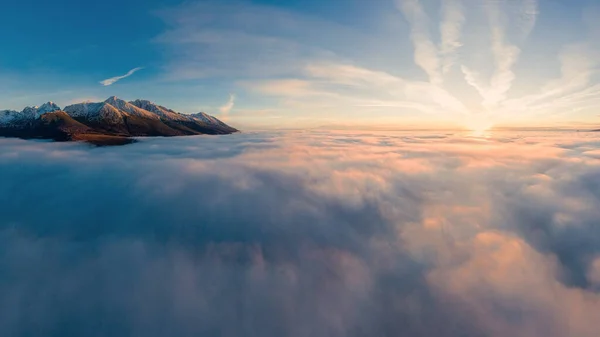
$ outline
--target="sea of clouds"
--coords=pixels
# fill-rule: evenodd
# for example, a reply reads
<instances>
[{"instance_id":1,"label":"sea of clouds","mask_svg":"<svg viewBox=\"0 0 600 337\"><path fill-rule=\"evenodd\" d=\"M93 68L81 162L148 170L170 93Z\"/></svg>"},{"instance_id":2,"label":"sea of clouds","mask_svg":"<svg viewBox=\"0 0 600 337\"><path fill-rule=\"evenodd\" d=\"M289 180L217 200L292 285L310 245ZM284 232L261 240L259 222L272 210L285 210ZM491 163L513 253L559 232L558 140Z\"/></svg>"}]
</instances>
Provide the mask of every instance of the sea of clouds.
<instances>
[{"instance_id":1,"label":"sea of clouds","mask_svg":"<svg viewBox=\"0 0 600 337\"><path fill-rule=\"evenodd\" d=\"M80 144L0 139L0 335L5 336L375 336L525 336L598 336L600 319L600 137L587 133L498 133L486 138L452 133L400 133L312 131L302 132L247 133L229 136L149 139L125 147L95 148Z\"/></svg>"}]
</instances>

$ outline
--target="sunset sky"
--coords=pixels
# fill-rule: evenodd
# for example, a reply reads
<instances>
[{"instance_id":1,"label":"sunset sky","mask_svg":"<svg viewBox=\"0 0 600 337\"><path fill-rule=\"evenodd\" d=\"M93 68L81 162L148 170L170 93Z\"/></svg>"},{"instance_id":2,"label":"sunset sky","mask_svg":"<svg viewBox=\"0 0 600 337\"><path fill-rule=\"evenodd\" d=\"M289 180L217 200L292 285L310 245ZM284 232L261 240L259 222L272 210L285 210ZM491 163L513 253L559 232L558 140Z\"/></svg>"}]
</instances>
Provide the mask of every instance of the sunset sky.
<instances>
[{"instance_id":1,"label":"sunset sky","mask_svg":"<svg viewBox=\"0 0 600 337\"><path fill-rule=\"evenodd\" d=\"M53 1L9 0L2 5L0 39L5 47L0 55L0 109L18 109L52 100L63 106L84 100L101 101L114 94L127 100L145 98L185 113L205 111L241 127L367 126L378 127L463 127L478 130L500 125L521 126L551 126L600 125L600 77L598 72L600 63L600 7L595 0L407 0L207 1L193 2L171 1Z\"/></svg>"}]
</instances>

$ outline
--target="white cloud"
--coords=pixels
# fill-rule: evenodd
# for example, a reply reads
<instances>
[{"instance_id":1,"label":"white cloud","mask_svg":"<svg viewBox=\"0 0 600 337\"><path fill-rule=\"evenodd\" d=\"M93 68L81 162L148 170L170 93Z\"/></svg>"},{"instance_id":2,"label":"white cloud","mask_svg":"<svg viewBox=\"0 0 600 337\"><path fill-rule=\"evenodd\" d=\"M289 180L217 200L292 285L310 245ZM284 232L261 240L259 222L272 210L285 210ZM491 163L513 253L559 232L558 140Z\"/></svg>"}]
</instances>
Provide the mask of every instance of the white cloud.
<instances>
[{"instance_id":1,"label":"white cloud","mask_svg":"<svg viewBox=\"0 0 600 337\"><path fill-rule=\"evenodd\" d=\"M420 0L397 0L397 3L411 27L410 36L414 46L414 62L425 71L429 77L430 81L435 84L440 84L444 81L441 72L441 62L439 58L437 46L433 43L428 26L430 20L423 7Z\"/></svg>"},{"instance_id":2,"label":"white cloud","mask_svg":"<svg viewBox=\"0 0 600 337\"><path fill-rule=\"evenodd\" d=\"M512 84L516 77L512 69L516 63L520 55L521 51L517 46L510 44L507 40L505 24L502 19L502 10L500 6L500 2L496 0L488 0L486 7L491 29L491 39L492 43L491 47L495 62L496 70L491 79L490 87L484 99L483 103L484 107L491 109L496 107L500 102L506 99L506 95L511 88Z\"/></svg>"},{"instance_id":3,"label":"white cloud","mask_svg":"<svg viewBox=\"0 0 600 337\"><path fill-rule=\"evenodd\" d=\"M538 116L567 115L573 112L585 110L598 104L600 97L600 84L593 82L594 75L598 73L600 63L599 59L600 53L589 42L581 42L565 46L559 55L561 77L551 80L536 93L505 101L500 110L499 114L516 114L522 116Z\"/></svg>"},{"instance_id":4,"label":"white cloud","mask_svg":"<svg viewBox=\"0 0 600 337\"><path fill-rule=\"evenodd\" d=\"M516 45L511 43L507 34L507 25L513 24L518 25L521 42L526 39L534 28L537 17L537 0L523 0L517 1L518 10L515 16L507 16L510 12L506 2L494 0L485 0L484 9L489 22L491 38L491 52L493 60L494 70L488 83L482 79L478 72L465 65L460 66L467 84L473 86L482 98L482 105L488 113L495 113L505 101L516 77L513 69L521 55L521 49Z\"/></svg>"},{"instance_id":5,"label":"white cloud","mask_svg":"<svg viewBox=\"0 0 600 337\"><path fill-rule=\"evenodd\" d=\"M600 137L591 135L507 133L483 139L445 132L301 131L279 132L252 132L220 137L151 138L126 147L91 148L83 144L0 139L0 193L0 266L0 331L9 336L50 335L176 336L328 336L335 337L382 336L597 337L599 325L600 238L597 234L600 198L598 161ZM76 318L77 324L64 324Z\"/></svg>"},{"instance_id":6,"label":"white cloud","mask_svg":"<svg viewBox=\"0 0 600 337\"><path fill-rule=\"evenodd\" d=\"M485 97L483 103L484 107L492 109L496 107L501 102L506 99L508 91L510 90L516 77L513 68L519 58L521 51L518 47L506 43L504 32L499 28L493 28L492 36L492 49L496 65L496 71L491 80L490 88Z\"/></svg>"},{"instance_id":7,"label":"white cloud","mask_svg":"<svg viewBox=\"0 0 600 337\"><path fill-rule=\"evenodd\" d=\"M440 25L441 42L440 49L440 53L442 57L442 70L444 74L448 73L456 61L456 53L459 48L463 46L461 39L462 28L466 20L461 1L459 0L443 0L442 5L443 19Z\"/></svg>"},{"instance_id":8,"label":"white cloud","mask_svg":"<svg viewBox=\"0 0 600 337\"><path fill-rule=\"evenodd\" d=\"M440 35L441 39L439 47L434 43L429 30L430 19L425 10L420 0L397 0L397 4L407 20L411 28L410 36L414 47L414 62L428 74L431 83L438 85L444 83L444 75L448 73L455 63L457 57L456 54L459 48L463 45L461 41L462 29L465 22L465 17L461 0L443 0L442 5L442 19L439 24Z\"/></svg>"},{"instance_id":9,"label":"white cloud","mask_svg":"<svg viewBox=\"0 0 600 337\"><path fill-rule=\"evenodd\" d=\"M593 72L582 71L576 76L567 76L549 83L537 94L535 86L528 86L528 73L518 74L516 68L539 16L538 0L496 0L474 1L452 0L429 1L417 0L396 0L395 4L409 24L409 32L397 29L403 26L395 15L391 21L385 17L371 29L376 35L368 36L362 31L304 13L293 12L274 6L265 6L246 3L188 3L159 13L170 28L154 40L166 46L168 63L165 67L165 77L170 80L191 80L205 78L231 79L247 90L259 95L256 100L260 102L256 109L263 110L268 105L270 110L295 111L314 118L335 113L340 117L345 113L357 116L391 114L395 111L403 118L410 114L415 116L428 115L447 120L490 118L492 124L498 120L508 121L543 111L552 110L551 101L556 105L555 113L582 109L593 104ZM561 61L564 65L592 68L585 62L597 56L588 50L581 48L570 53L571 61ZM376 48L384 44L397 53L407 50L413 61L406 61L405 55L384 55ZM415 63L427 76L427 81L416 78L408 64L403 62ZM528 59L541 56L529 49ZM567 102L573 102L573 109L563 109ZM411 44L414 49L405 49L403 43ZM530 113L523 113L524 107L531 107ZM562 69L573 74L577 69ZM374 59L387 61L369 63ZM401 39L408 33L408 40Z\"/></svg>"},{"instance_id":10,"label":"white cloud","mask_svg":"<svg viewBox=\"0 0 600 337\"><path fill-rule=\"evenodd\" d=\"M221 115L224 119L226 119L235 105L235 101L236 97L234 94L230 94L228 102L219 108Z\"/></svg>"},{"instance_id":11,"label":"white cloud","mask_svg":"<svg viewBox=\"0 0 600 337\"><path fill-rule=\"evenodd\" d=\"M354 65L333 63L316 63L308 65L305 69L303 80L294 79L248 82L244 83L248 88L261 93L291 99L304 108L322 106L336 106L343 108L345 112L358 111L363 107L396 109L402 108L442 118L451 114L461 116L467 114L468 110L463 104L446 90L429 82L410 81L384 72L359 67Z\"/></svg>"},{"instance_id":12,"label":"white cloud","mask_svg":"<svg viewBox=\"0 0 600 337\"><path fill-rule=\"evenodd\" d=\"M128 77L132 75L136 72L143 69L143 67L139 67L132 69L124 75L114 77L100 81L100 85L101 84L104 86L109 86L115 83L120 80Z\"/></svg>"}]
</instances>

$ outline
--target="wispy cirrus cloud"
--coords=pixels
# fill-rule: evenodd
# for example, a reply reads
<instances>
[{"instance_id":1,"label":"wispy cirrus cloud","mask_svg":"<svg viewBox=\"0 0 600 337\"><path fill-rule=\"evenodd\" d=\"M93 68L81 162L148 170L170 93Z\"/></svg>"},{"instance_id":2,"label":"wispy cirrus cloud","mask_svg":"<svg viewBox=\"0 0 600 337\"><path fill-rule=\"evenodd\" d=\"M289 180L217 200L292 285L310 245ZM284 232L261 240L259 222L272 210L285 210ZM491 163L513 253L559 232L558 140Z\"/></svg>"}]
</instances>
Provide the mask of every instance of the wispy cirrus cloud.
<instances>
[{"instance_id":1,"label":"wispy cirrus cloud","mask_svg":"<svg viewBox=\"0 0 600 337\"><path fill-rule=\"evenodd\" d=\"M357 113L368 108L393 111L398 109L402 109L442 119L448 116L448 110L455 116L461 117L468 115L468 109L457 99L442 87L426 81L412 81L381 71L364 68L349 64L331 63L314 63L306 66L303 73L304 79L282 79L245 82L246 87L255 92L272 96L281 97L289 104L300 105L307 109L319 109L336 107L348 113Z\"/></svg>"},{"instance_id":2,"label":"wispy cirrus cloud","mask_svg":"<svg viewBox=\"0 0 600 337\"><path fill-rule=\"evenodd\" d=\"M435 44L429 30L430 21L431 21L420 0L397 0L397 4L407 20L411 30L410 35L414 48L414 62L428 74L430 81L434 84L439 85L443 83L444 79L444 75L448 73L454 65L457 59L456 54L458 50L463 44L461 40L462 28L465 22L465 17L461 0L442 0L442 19L439 23L440 37L441 40L438 46Z\"/></svg>"},{"instance_id":3,"label":"wispy cirrus cloud","mask_svg":"<svg viewBox=\"0 0 600 337\"><path fill-rule=\"evenodd\" d=\"M589 113L600 104L600 83L598 83L598 75L600 75L600 49L595 42L600 36L600 31L590 30L589 37L565 46L559 52L558 59L560 66L560 77L549 80L544 86L534 93L506 100L499 109L497 115L512 115L526 118L531 116L551 118L565 118L574 113L583 112Z\"/></svg>"},{"instance_id":4,"label":"wispy cirrus cloud","mask_svg":"<svg viewBox=\"0 0 600 337\"><path fill-rule=\"evenodd\" d=\"M462 29L466 19L465 17L463 5L461 0L442 0L442 6L443 18L440 24L440 34L441 36L440 53L442 57L442 70L443 74L447 74L454 65L457 59L457 55L456 54L459 48L463 46L463 42L461 40Z\"/></svg>"},{"instance_id":5,"label":"wispy cirrus cloud","mask_svg":"<svg viewBox=\"0 0 600 337\"><path fill-rule=\"evenodd\" d=\"M119 81L132 75L136 72L145 68L141 67L137 67L133 69L132 69L125 74L125 75L114 77L98 82L104 86L109 86Z\"/></svg>"},{"instance_id":6,"label":"wispy cirrus cloud","mask_svg":"<svg viewBox=\"0 0 600 337\"><path fill-rule=\"evenodd\" d=\"M481 79L480 73L472 69L465 65L460 66L462 71L468 84L475 88L482 98L482 106L489 112L497 109L502 102L506 100L507 94L511 88L516 76L513 69L519 58L521 50L517 45L510 43L507 34L507 24L515 22L518 27L520 39L523 40L530 34L535 25L537 18L537 0L523 0L517 3L518 9L515 17L507 17L508 10L503 2L495 0L487 0L484 4L484 10L487 16L489 23L491 38L491 50L494 63L494 71L488 83Z\"/></svg>"},{"instance_id":7,"label":"wispy cirrus cloud","mask_svg":"<svg viewBox=\"0 0 600 337\"><path fill-rule=\"evenodd\" d=\"M235 104L236 97L233 93L229 95L229 100L224 105L219 108L219 112L220 112L223 119L226 121L232 109L234 108Z\"/></svg>"},{"instance_id":8,"label":"wispy cirrus cloud","mask_svg":"<svg viewBox=\"0 0 600 337\"><path fill-rule=\"evenodd\" d=\"M559 106L561 110L568 109L567 110L579 108L583 104L587 104L600 98L600 91L597 85L591 85L594 75L598 73L600 64L598 57L600 54L598 51L594 51L594 47L588 43L575 43L563 48L559 55L559 59L561 66L561 77L550 81L537 93L506 101L504 105L505 109L510 109L518 111L523 114L534 114L547 113L549 108L553 106Z\"/></svg>"},{"instance_id":9,"label":"wispy cirrus cloud","mask_svg":"<svg viewBox=\"0 0 600 337\"><path fill-rule=\"evenodd\" d=\"M410 25L410 37L414 46L414 62L425 71L429 77L430 81L435 84L441 84L443 80L440 70L441 63L438 54L438 47L433 43L429 29L429 18L422 5L420 0L397 0L397 4L405 16Z\"/></svg>"},{"instance_id":10,"label":"wispy cirrus cloud","mask_svg":"<svg viewBox=\"0 0 600 337\"><path fill-rule=\"evenodd\" d=\"M169 28L154 41L166 45L168 63L164 66L165 78L171 81L212 79L231 80L265 104L254 110L276 110L293 111L316 119L326 115L344 118L344 112L361 117L365 116L422 115L434 116L445 121L485 118L493 122L514 120L539 113L562 109L571 101L580 110L593 103L593 65L579 75L567 75L560 79L552 79L550 70L545 77L536 79L543 83L541 92L535 92L535 88L523 84L529 80L519 65L540 14L537 0L494 1L488 0L475 4L461 0L431 1L413 0L396 0L394 4L408 22L408 31L394 15L392 24L377 27L386 33L381 36L368 35L359 30L304 13L298 13L281 7L229 2L186 3L160 13ZM365 51L370 57L362 57L358 45L367 46L372 39L385 46L394 45L395 53L408 51L407 55L390 55L389 62L373 63L373 59L388 58L376 48ZM590 48L580 48L569 52L568 58L585 60L595 57ZM420 79L414 69L425 72L426 80ZM558 62L572 65L576 62L562 60L565 56L561 54ZM512 90L519 84L520 91ZM577 71L565 69L568 74ZM580 68L588 64L582 61ZM278 18L271 22L267 18Z\"/></svg>"}]
</instances>

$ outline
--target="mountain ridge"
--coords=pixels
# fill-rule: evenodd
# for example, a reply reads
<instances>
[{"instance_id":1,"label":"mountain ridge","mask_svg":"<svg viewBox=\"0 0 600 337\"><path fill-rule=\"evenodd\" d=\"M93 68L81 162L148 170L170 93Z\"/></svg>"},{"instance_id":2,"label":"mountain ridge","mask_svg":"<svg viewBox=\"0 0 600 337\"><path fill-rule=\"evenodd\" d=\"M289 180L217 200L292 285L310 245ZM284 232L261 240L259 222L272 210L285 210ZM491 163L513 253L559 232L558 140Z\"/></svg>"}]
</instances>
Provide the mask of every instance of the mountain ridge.
<instances>
[{"instance_id":1,"label":"mountain ridge","mask_svg":"<svg viewBox=\"0 0 600 337\"><path fill-rule=\"evenodd\" d=\"M234 133L239 131L216 118L204 113L191 115L183 114L146 100L125 101L115 96L111 96L103 102L83 102L70 105L62 109L53 102L46 103L41 106L27 107L20 112L13 110L0 110L0 137L14 137L28 139L49 139L57 141L84 141L97 145L116 145L127 144L135 141L132 137L168 137L198 135L222 135Z\"/></svg>"}]
</instances>

